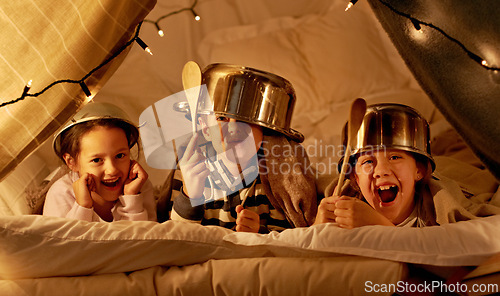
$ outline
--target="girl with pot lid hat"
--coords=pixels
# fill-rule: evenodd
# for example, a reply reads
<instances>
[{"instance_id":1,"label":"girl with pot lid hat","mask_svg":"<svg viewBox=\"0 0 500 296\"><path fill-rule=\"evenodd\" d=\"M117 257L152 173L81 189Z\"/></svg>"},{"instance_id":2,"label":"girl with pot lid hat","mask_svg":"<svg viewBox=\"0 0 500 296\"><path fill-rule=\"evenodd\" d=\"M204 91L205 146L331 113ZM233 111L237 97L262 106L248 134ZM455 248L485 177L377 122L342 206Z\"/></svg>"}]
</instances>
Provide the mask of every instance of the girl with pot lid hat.
<instances>
[{"instance_id":1,"label":"girl with pot lid hat","mask_svg":"<svg viewBox=\"0 0 500 296\"><path fill-rule=\"evenodd\" d=\"M349 197L345 190L343 196L331 196L333 189L333 182L327 189L327 197L321 201L315 223L336 222L340 227L351 228L368 225L410 226L419 227L432 223L422 208L423 198L422 193L435 167L434 161L430 153L429 128L427 121L415 110L407 106L396 104L376 104L368 107L357 135L352 141L352 154L348 159L342 158L338 166L344 161L349 161L348 182L357 197ZM344 127L344 146L346 143L347 131Z\"/></svg>"},{"instance_id":2,"label":"girl with pot lid hat","mask_svg":"<svg viewBox=\"0 0 500 296\"><path fill-rule=\"evenodd\" d=\"M312 225L317 209L317 202L315 180L305 151L299 143L303 141L303 135L289 127L295 101L295 93L290 83L282 77L264 71L240 66L224 64L213 64L206 67L202 73L202 84L206 86L207 94L203 95L197 105L198 112L194 120L199 122L201 136L195 133L178 164L182 173L181 188L174 188L173 199L172 219L195 222L205 225L216 225L240 231L265 233L274 230ZM206 145L198 145L197 140L202 137L207 141Z\"/></svg>"},{"instance_id":3,"label":"girl with pot lid hat","mask_svg":"<svg viewBox=\"0 0 500 296\"><path fill-rule=\"evenodd\" d=\"M80 110L67 125L56 134L53 144L54 151L71 171L53 183L47 193L43 211L44 215L70 218L91 221L142 220L156 221L156 207L151 183L148 179L148 175L138 162L131 160L130 150L137 142L139 135L137 127L129 120L123 110L114 105L106 103L89 103Z\"/></svg>"},{"instance_id":4,"label":"girl with pot lid hat","mask_svg":"<svg viewBox=\"0 0 500 296\"><path fill-rule=\"evenodd\" d=\"M430 152L430 135L428 122L413 108L399 104L377 104L368 107L356 136L351 141L352 154L346 159L342 158L339 164L339 169L343 161L348 161L350 165L346 181L342 187L340 196L332 196L338 180L334 180L325 190L325 198L320 202L315 224L333 222L344 228L352 228L367 225L379 225L420 227L446 224L500 214L500 208L495 199L496 194L488 189L478 188L471 190L461 186L468 182L457 182L436 171L435 161ZM451 157L442 156L439 163L446 166L444 171L452 169L464 170L478 178L488 178L490 174L478 168L467 166ZM347 130L344 129L344 146L347 141Z\"/></svg>"}]
</instances>

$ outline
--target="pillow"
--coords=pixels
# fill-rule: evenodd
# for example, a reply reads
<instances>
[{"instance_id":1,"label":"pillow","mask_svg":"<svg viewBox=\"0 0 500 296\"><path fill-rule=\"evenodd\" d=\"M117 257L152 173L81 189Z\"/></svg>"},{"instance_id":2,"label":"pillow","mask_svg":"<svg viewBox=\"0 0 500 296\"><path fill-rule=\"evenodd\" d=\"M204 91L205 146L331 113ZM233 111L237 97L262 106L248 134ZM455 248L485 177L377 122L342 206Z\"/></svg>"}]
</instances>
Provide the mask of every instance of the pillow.
<instances>
[{"instance_id":1,"label":"pillow","mask_svg":"<svg viewBox=\"0 0 500 296\"><path fill-rule=\"evenodd\" d=\"M120 221L109 223L98 223L35 215L19 216L0 216L0 279L13 279L129 272L158 265L167 266L181 266L199 263L212 259L225 259L267 257L321 258L353 255L404 262L448 266L479 265L483 260L500 251L500 236L498 232L499 216L422 229L369 226L351 230L341 229L332 224L325 224L304 228L291 229L266 235L250 233L236 233L229 229L175 221L160 223L148 221Z\"/></svg>"},{"instance_id":2,"label":"pillow","mask_svg":"<svg viewBox=\"0 0 500 296\"><path fill-rule=\"evenodd\" d=\"M20 215L33 213L40 201L33 196L30 197L27 191L38 186L49 173L49 170L43 160L34 153L27 158L8 175L5 179L0 182L0 215Z\"/></svg>"},{"instance_id":3,"label":"pillow","mask_svg":"<svg viewBox=\"0 0 500 296\"><path fill-rule=\"evenodd\" d=\"M97 274L132 271L158 265L187 265L205 261L211 258L226 258L242 256L261 256L265 253L260 249L255 250L242 246L228 247L233 245L222 240L223 236L233 231L219 227L210 227L174 221L169 221L163 224L147 221L120 221L109 223L97 223L36 215L27 215L23 216L0 216L0 279L10 279Z\"/></svg>"},{"instance_id":4,"label":"pillow","mask_svg":"<svg viewBox=\"0 0 500 296\"><path fill-rule=\"evenodd\" d=\"M396 102L414 107L430 120L435 108L424 92L420 88L376 19L367 3L360 2L346 14L344 1L333 1L329 9L320 14L310 14L299 18L289 17L276 18L257 24L227 28L209 33L202 41L198 51L203 63L208 64L217 62L238 64L271 72L288 79L295 88L297 100L291 126L306 135L304 145L310 156L313 163L322 163L318 170L322 174L332 174L336 172L336 161L340 158L341 130L347 120L349 107L354 98L362 97L370 104L384 102Z\"/></svg>"},{"instance_id":5,"label":"pillow","mask_svg":"<svg viewBox=\"0 0 500 296\"><path fill-rule=\"evenodd\" d=\"M7 280L0 281L0 289L4 295L39 295L41 290L46 295L103 295L103 287L106 287L105 295L154 295L162 296L179 295L285 295L289 296L318 295L363 295L367 292L380 291L380 283L393 284L406 278L409 270L405 264L383 260L349 256L326 258L248 258L217 260L210 260L206 262L187 266L153 267L128 273L119 273L74 277L55 277L31 279ZM390 293L376 294L377 295L390 295Z\"/></svg>"},{"instance_id":6,"label":"pillow","mask_svg":"<svg viewBox=\"0 0 500 296\"><path fill-rule=\"evenodd\" d=\"M372 226L361 227L349 230L340 228L333 223L316 225L308 228L302 228L288 229L280 233L274 232L267 235L244 233L232 233L223 238L227 241L237 244L251 247L266 246L271 250L280 250L286 247L310 251L356 255L402 262L441 266L476 266L485 260L500 252L500 231L498 227L500 220L500 215L443 225L422 228L402 227Z\"/></svg>"},{"instance_id":7,"label":"pillow","mask_svg":"<svg viewBox=\"0 0 500 296\"><path fill-rule=\"evenodd\" d=\"M364 2L347 13L343 12L346 4L342 1L334 1L330 8L321 15L313 14L298 18L288 17L273 19L259 24L222 29L208 34L201 43L198 53L205 64L218 62L233 63L272 72L291 81L296 91L298 99L296 108L302 112L294 114L296 119L306 112L306 116L316 115L311 121L319 119L336 111L337 103L350 102L355 98L396 89L405 88L414 80L409 71L392 62L394 51L390 52L386 51L387 41L381 38L379 25L368 5Z\"/></svg>"},{"instance_id":8,"label":"pillow","mask_svg":"<svg viewBox=\"0 0 500 296\"><path fill-rule=\"evenodd\" d=\"M36 290L41 288L49 294L53 291L66 291L68 286L74 287L75 281L102 283L103 275L116 284L116 274L126 273L134 279L134 271L140 272L154 266L171 266L163 277L163 272L148 275L148 281L165 294L191 291L206 291L212 289L231 289L235 295L255 294L259 291L268 291L271 296L280 291L290 291L289 295L294 295L296 288L304 292L299 295L316 295L323 289L334 291L361 291L366 280L376 283L392 283L404 278L407 271L406 266L402 263L363 257L343 256L332 253L277 246L249 247L224 241L223 237L234 232L228 229L175 221L168 221L161 224L148 221L121 221L109 223L97 223L34 215L0 217L0 281L7 283L16 283L15 287L23 287L25 292L34 289L32 281L22 280L36 278ZM234 282L239 278L254 279L255 285L248 285L248 281ZM315 282L301 281L304 277L312 278ZM93 291L86 284L83 291ZM339 270L344 270L342 274L334 274ZM294 286L288 282L294 278Z\"/></svg>"}]
</instances>

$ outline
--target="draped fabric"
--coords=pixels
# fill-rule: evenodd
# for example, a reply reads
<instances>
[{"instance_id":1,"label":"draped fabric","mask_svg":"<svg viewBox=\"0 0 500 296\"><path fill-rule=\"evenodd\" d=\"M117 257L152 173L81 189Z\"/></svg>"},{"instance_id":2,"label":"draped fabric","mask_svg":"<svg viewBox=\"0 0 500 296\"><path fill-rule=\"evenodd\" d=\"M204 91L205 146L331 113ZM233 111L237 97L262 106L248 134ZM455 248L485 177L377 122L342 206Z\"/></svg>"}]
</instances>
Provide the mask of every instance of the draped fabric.
<instances>
[{"instance_id":1,"label":"draped fabric","mask_svg":"<svg viewBox=\"0 0 500 296\"><path fill-rule=\"evenodd\" d=\"M125 0L121 1L107 0L69 0L65 1L53 0L17 0L0 2L0 71L2 79L0 79L0 114L0 180L4 178L9 172L37 147L46 140L85 103L89 100L78 81L85 77L84 82L93 97L119 65L132 45L125 46L134 36L139 24L156 4L156 0ZM31 80L32 84L24 100L20 100L25 86ZM109 59L122 49L121 53L114 58Z\"/></svg>"},{"instance_id":2,"label":"draped fabric","mask_svg":"<svg viewBox=\"0 0 500 296\"><path fill-rule=\"evenodd\" d=\"M437 107L460 134L475 153L495 176L500 180L500 71L487 70L474 60L479 58L486 60L489 67L500 67L500 7L496 0L483 0L471 1L465 0L443 1L424 0L412 1L384 0L368 0L374 12L415 77ZM405 15L442 29L444 33L461 43L472 55L468 53L462 46L448 38L437 29L420 24L421 30L417 31L410 18Z\"/></svg>"}]
</instances>

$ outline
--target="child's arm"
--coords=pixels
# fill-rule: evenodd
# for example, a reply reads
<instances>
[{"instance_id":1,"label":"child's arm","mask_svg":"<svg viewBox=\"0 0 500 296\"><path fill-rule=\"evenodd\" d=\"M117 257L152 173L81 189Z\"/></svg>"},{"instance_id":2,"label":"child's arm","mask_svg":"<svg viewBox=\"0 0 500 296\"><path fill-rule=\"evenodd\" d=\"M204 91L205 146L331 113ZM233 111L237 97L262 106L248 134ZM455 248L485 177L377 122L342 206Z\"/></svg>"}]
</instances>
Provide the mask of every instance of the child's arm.
<instances>
[{"instance_id":1,"label":"child's arm","mask_svg":"<svg viewBox=\"0 0 500 296\"><path fill-rule=\"evenodd\" d=\"M258 214L248 209L244 209L242 205L237 205L235 209L237 214L236 225L236 232L249 232L258 233L260 228L260 218Z\"/></svg>"},{"instance_id":2,"label":"child's arm","mask_svg":"<svg viewBox=\"0 0 500 296\"><path fill-rule=\"evenodd\" d=\"M147 181L148 177L147 173L137 161L131 161L128 178L124 184L124 195L136 195L140 193L143 185Z\"/></svg>"},{"instance_id":3,"label":"child's arm","mask_svg":"<svg viewBox=\"0 0 500 296\"><path fill-rule=\"evenodd\" d=\"M197 150L197 141L198 135L196 132L189 142L183 156L179 162L179 167L182 173L183 179L183 193L191 199L197 199L202 197L205 186L205 182L210 172L206 164L205 157Z\"/></svg>"},{"instance_id":4,"label":"child's arm","mask_svg":"<svg viewBox=\"0 0 500 296\"><path fill-rule=\"evenodd\" d=\"M183 193L183 185L178 191L174 191L172 196L173 200L173 205L171 215L171 219L173 220L189 222L201 223L204 213L203 199L198 200L191 199Z\"/></svg>"},{"instance_id":5,"label":"child's arm","mask_svg":"<svg viewBox=\"0 0 500 296\"><path fill-rule=\"evenodd\" d=\"M47 193L44 205L43 215L75 219L86 221L93 221L94 212L92 208L82 207L77 203L73 188L73 182L69 175L65 175L55 182L50 188Z\"/></svg>"},{"instance_id":6,"label":"child's arm","mask_svg":"<svg viewBox=\"0 0 500 296\"><path fill-rule=\"evenodd\" d=\"M85 208L93 208L93 200L91 196L93 190L95 193L95 181L92 175L88 173L84 173L81 177L72 184L72 187L75 194L75 198L77 203L81 206Z\"/></svg>"},{"instance_id":7,"label":"child's arm","mask_svg":"<svg viewBox=\"0 0 500 296\"><path fill-rule=\"evenodd\" d=\"M336 208L334 212L336 216L335 221L338 223L339 227L351 229L357 227L368 225L378 225L395 226L387 218L373 208L368 204L356 198L345 196L343 196L334 203Z\"/></svg>"},{"instance_id":8,"label":"child's arm","mask_svg":"<svg viewBox=\"0 0 500 296\"><path fill-rule=\"evenodd\" d=\"M335 196L329 196L331 197L326 197L322 199L318 207L318 209L315 221L313 225L315 225L325 223L332 223L336 221L336 217L335 213L336 205L335 207L336 202L339 198Z\"/></svg>"},{"instance_id":9,"label":"child's arm","mask_svg":"<svg viewBox=\"0 0 500 296\"><path fill-rule=\"evenodd\" d=\"M129 177L124 186L124 194L119 197L119 202L113 210L113 221L121 220L144 221L157 221L155 202L153 192L153 187L150 181L148 181L148 175L139 163L135 161L133 161L130 168Z\"/></svg>"}]
</instances>

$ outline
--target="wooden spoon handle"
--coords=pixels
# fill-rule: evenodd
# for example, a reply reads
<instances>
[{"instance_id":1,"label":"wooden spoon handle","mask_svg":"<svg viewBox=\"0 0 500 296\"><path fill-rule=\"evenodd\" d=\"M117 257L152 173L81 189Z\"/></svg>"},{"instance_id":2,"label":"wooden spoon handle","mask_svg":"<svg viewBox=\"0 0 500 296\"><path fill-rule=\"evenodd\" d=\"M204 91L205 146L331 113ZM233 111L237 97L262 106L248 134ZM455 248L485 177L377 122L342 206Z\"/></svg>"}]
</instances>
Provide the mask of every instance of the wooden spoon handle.
<instances>
[{"instance_id":1,"label":"wooden spoon handle","mask_svg":"<svg viewBox=\"0 0 500 296\"><path fill-rule=\"evenodd\" d=\"M341 192L341 188L343 184L347 168L349 164L349 159L351 155L352 147L352 139L356 137L358 131L363 121L364 116L366 112L366 103L364 99L358 98L351 104L348 123L347 143L343 161L337 185L334 191L334 196L339 196Z\"/></svg>"},{"instance_id":2,"label":"wooden spoon handle","mask_svg":"<svg viewBox=\"0 0 500 296\"><path fill-rule=\"evenodd\" d=\"M184 66L182 73L182 81L185 93L190 107L190 111L192 122L192 127L193 133L196 133L197 129L196 119L198 102L200 92L201 88L202 78L202 72L198 64L193 61L188 61Z\"/></svg>"}]
</instances>

